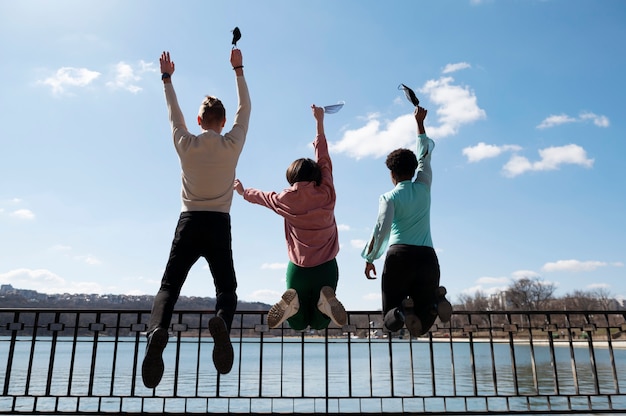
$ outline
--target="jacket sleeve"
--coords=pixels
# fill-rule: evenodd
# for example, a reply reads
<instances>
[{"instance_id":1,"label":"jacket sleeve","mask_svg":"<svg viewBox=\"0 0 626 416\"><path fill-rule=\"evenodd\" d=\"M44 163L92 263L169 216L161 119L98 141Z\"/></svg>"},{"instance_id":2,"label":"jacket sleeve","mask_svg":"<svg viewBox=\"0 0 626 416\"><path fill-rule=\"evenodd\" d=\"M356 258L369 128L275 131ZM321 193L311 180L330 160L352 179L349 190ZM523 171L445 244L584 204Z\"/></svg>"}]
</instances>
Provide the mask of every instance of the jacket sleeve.
<instances>
[{"instance_id":1,"label":"jacket sleeve","mask_svg":"<svg viewBox=\"0 0 626 416\"><path fill-rule=\"evenodd\" d=\"M416 153L418 161L417 174L415 181L422 183L430 187L432 183L432 170L430 162L432 153L434 149L435 145L434 141L426 136L426 134L419 134L416 147Z\"/></svg>"},{"instance_id":2,"label":"jacket sleeve","mask_svg":"<svg viewBox=\"0 0 626 416\"><path fill-rule=\"evenodd\" d=\"M394 216L394 205L392 200L387 200L383 195L379 199L379 205L378 218L369 241L362 251L361 255L367 262L371 263L382 256L386 249L388 244Z\"/></svg>"}]
</instances>

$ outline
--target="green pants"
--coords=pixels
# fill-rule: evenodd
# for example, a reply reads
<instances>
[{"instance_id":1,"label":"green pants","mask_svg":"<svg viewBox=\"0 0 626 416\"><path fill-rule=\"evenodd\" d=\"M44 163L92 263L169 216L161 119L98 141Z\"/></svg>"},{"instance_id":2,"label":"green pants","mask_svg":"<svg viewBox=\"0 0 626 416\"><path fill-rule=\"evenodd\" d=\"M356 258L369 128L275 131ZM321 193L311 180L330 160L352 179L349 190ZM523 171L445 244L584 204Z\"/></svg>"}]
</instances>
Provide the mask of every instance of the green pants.
<instances>
[{"instance_id":1,"label":"green pants","mask_svg":"<svg viewBox=\"0 0 626 416\"><path fill-rule=\"evenodd\" d=\"M287 288L293 288L297 291L300 306L298 312L287 320L291 328L295 330L304 330L308 325L313 329L325 329L329 324L331 319L320 312L317 306L321 288L325 286L329 286L336 290L338 279L338 268L336 259L333 259L316 267L301 267L289 262L286 277Z\"/></svg>"}]
</instances>

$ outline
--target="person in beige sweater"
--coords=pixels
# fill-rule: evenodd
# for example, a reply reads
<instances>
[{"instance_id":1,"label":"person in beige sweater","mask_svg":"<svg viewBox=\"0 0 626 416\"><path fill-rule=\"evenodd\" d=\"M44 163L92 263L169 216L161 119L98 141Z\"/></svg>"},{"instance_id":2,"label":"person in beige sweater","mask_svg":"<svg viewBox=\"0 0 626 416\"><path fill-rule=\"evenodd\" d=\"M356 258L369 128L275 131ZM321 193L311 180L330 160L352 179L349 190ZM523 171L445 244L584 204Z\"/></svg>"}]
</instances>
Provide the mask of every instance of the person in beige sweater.
<instances>
[{"instance_id":1,"label":"person in beige sweater","mask_svg":"<svg viewBox=\"0 0 626 416\"><path fill-rule=\"evenodd\" d=\"M213 361L218 372L224 375L231 371L234 354L229 334L237 304L237 284L232 255L230 214L235 176L235 170L246 139L251 109L251 102L243 71L242 55L239 49L235 48L231 50L230 62L235 73L238 98L238 106L231 130L222 134L226 121L226 113L222 102L215 97L206 96L201 105L196 121L203 131L196 136L188 130L176 96L172 82L175 66L168 52L163 52L160 58L160 66L174 145L180 161L182 172L182 210L176 228L169 257L159 290L154 299L147 333L148 343L142 367L142 378L146 387L153 388L159 384L164 371L162 353L168 341L168 330L179 294L190 269L200 257L204 257L208 263L214 282L216 293L216 314L209 322L209 329L214 339Z\"/></svg>"}]
</instances>

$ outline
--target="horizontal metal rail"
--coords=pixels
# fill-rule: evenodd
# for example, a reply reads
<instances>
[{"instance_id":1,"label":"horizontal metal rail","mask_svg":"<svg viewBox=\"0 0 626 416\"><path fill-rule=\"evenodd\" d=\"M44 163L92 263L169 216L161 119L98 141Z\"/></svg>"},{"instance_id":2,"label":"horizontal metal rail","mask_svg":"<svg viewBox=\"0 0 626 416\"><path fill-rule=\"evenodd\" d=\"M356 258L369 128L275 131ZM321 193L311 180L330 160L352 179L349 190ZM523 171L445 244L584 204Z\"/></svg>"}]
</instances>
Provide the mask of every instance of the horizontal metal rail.
<instances>
[{"instance_id":1,"label":"horizontal metal rail","mask_svg":"<svg viewBox=\"0 0 626 416\"><path fill-rule=\"evenodd\" d=\"M323 331L293 331L285 323L282 328L268 329L266 311L238 311L231 333L236 362L228 375L218 375L211 360L213 343L207 327L213 311L179 310L174 313L168 344L164 352L165 374L155 390L144 387L140 375L146 341L145 334L150 312L145 310L0 309L0 414L61 414L240 413L253 414L286 413L298 414L319 413L577 414L626 413L626 322L622 311L456 311L448 324L437 322L424 337L412 338L403 331L389 334L383 330L380 311L349 311L348 324L341 328L332 325Z\"/></svg>"}]
</instances>

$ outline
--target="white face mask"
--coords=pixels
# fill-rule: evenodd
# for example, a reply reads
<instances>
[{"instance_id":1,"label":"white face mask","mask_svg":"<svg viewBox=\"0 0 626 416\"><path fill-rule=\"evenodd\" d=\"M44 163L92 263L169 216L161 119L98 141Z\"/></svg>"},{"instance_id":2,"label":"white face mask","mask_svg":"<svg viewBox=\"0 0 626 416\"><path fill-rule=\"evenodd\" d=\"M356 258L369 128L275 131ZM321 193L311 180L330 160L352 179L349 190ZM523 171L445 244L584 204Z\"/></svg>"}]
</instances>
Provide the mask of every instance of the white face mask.
<instances>
[{"instance_id":1,"label":"white face mask","mask_svg":"<svg viewBox=\"0 0 626 416\"><path fill-rule=\"evenodd\" d=\"M338 103L333 105L325 106L323 107L326 114L332 114L336 113L344 106L344 102L340 102Z\"/></svg>"}]
</instances>

